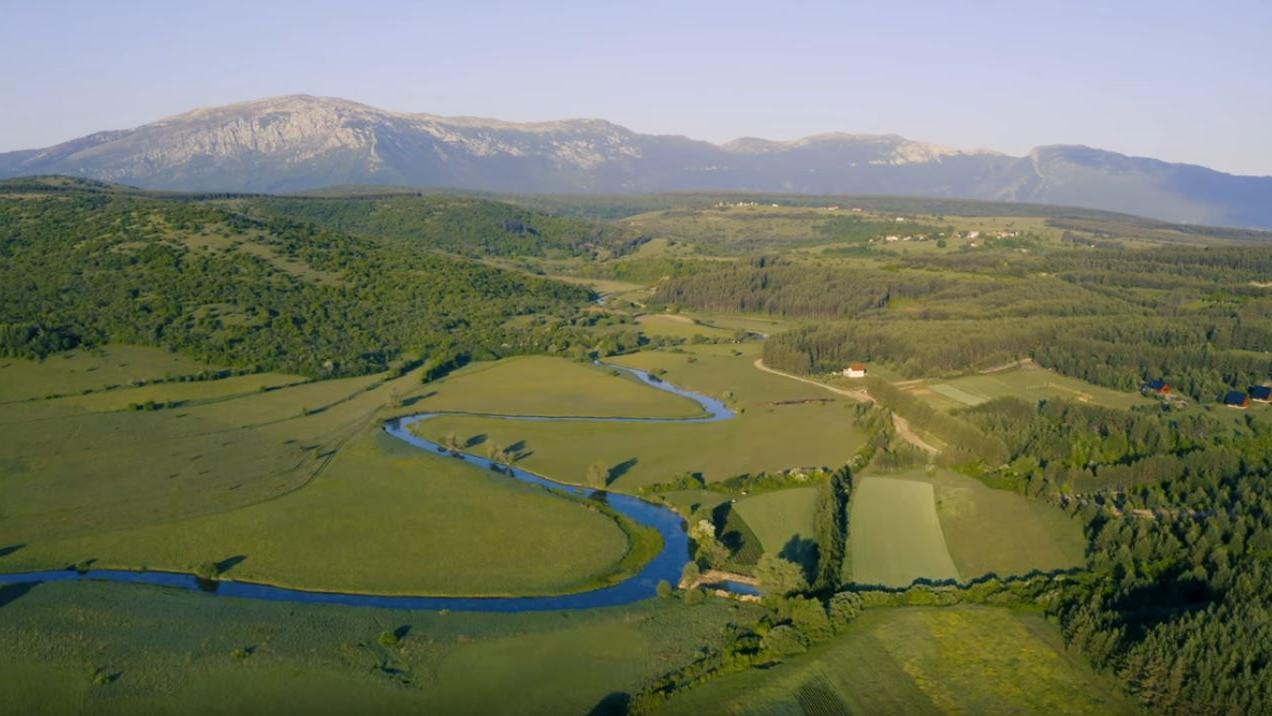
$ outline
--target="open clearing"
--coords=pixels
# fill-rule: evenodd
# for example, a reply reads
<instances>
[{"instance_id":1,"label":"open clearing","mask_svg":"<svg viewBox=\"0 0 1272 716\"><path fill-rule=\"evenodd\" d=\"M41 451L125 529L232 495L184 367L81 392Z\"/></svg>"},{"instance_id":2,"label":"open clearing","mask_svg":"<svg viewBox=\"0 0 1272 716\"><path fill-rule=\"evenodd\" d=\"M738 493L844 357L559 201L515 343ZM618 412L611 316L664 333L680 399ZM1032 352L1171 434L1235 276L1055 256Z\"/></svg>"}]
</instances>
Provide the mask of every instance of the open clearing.
<instances>
[{"instance_id":1,"label":"open clearing","mask_svg":"<svg viewBox=\"0 0 1272 716\"><path fill-rule=\"evenodd\" d=\"M692 417L702 415L703 411L694 401L664 391L652 390L627 374L613 375L610 369L559 358L528 356L473 364L442 380L429 384L421 399L409 405L414 411L450 411L510 415L620 417Z\"/></svg>"},{"instance_id":2,"label":"open clearing","mask_svg":"<svg viewBox=\"0 0 1272 716\"><path fill-rule=\"evenodd\" d=\"M932 403L936 407L948 411L977 405L1000 397L1014 397L1031 402L1051 398L1059 398L1126 410L1137 405L1150 404L1150 400L1138 394L1122 392L1094 385L1075 378L1067 377L1032 364L993 373L981 374L940 381L924 381L910 385L908 390Z\"/></svg>"},{"instance_id":3,"label":"open clearing","mask_svg":"<svg viewBox=\"0 0 1272 716\"><path fill-rule=\"evenodd\" d=\"M753 618L756 608L715 599L691 608L677 601L650 601L624 607L579 612L507 614L416 612L236 600L146 587L97 583L42 584L20 594L0 590L0 672L6 676L0 694L0 712L16 714L112 713L180 714L309 713L453 713L548 714L588 712L613 691L632 691L666 670L692 659L700 645L717 645L726 637L725 623ZM377 639L385 631L400 634L399 644L385 647ZM98 669L116 678L108 684L92 685Z\"/></svg>"},{"instance_id":4,"label":"open clearing","mask_svg":"<svg viewBox=\"0 0 1272 716\"><path fill-rule=\"evenodd\" d=\"M1118 694L1112 682L1095 673L1081 658L1066 652L1057 629L1038 614L998 608L961 606L947 607L872 609L860 616L843 635L771 669L729 675L690 690L669 702L669 713L791 714L1065 713L1138 713L1134 706Z\"/></svg>"},{"instance_id":5,"label":"open clearing","mask_svg":"<svg viewBox=\"0 0 1272 716\"><path fill-rule=\"evenodd\" d=\"M676 385L725 399L741 414L727 421L699 424L643 423L540 423L468 416L444 416L419 424L415 429L426 438L439 439L452 432L466 441L492 441L515 447L522 457L518 465L564 481L585 482L588 466L600 460L612 467L611 480L618 489L629 490L668 479L682 472L700 472L709 480L722 480L739 474L808 466L839 466L848 461L864 442L864 434L853 425L853 401L774 405L775 401L825 397L824 391L757 370L751 366L759 346L749 344L740 346L710 345L686 347L683 352L655 351L613 358L614 363L664 372L662 378ZM562 404L557 414L568 413L571 406ZM426 409L431 398L418 404Z\"/></svg>"},{"instance_id":6,"label":"open clearing","mask_svg":"<svg viewBox=\"0 0 1272 716\"><path fill-rule=\"evenodd\" d=\"M850 517L849 541L851 573L846 579L860 584L904 587L921 578L932 580L957 580L959 575L946 544L937 513L932 484L917 481L866 476L856 483Z\"/></svg>"},{"instance_id":7,"label":"open clearing","mask_svg":"<svg viewBox=\"0 0 1272 716\"><path fill-rule=\"evenodd\" d=\"M728 338L734 333L722 328L698 324L688 317L680 315L658 314L647 314L639 316L636 320L643 332L649 335L689 339L698 336L709 338Z\"/></svg>"},{"instance_id":8,"label":"open clearing","mask_svg":"<svg viewBox=\"0 0 1272 716\"><path fill-rule=\"evenodd\" d=\"M3 561L5 571L60 567L86 559L101 567L189 570L203 561L229 561L229 577L307 588L364 592L475 595L558 593L585 589L614 579L630 544L615 521L583 504L405 446L384 435L378 426L394 399L431 390L415 372L389 382L378 376L316 382L154 411L89 412L88 406L66 403L96 396L0 405L0 419L9 438L0 445L0 472L6 499L0 507L0 546L21 545ZM612 382L637 394L670 399L675 408L695 404L585 366L553 361L591 379ZM163 384L154 389L213 388L225 380L200 384Z\"/></svg>"}]
</instances>

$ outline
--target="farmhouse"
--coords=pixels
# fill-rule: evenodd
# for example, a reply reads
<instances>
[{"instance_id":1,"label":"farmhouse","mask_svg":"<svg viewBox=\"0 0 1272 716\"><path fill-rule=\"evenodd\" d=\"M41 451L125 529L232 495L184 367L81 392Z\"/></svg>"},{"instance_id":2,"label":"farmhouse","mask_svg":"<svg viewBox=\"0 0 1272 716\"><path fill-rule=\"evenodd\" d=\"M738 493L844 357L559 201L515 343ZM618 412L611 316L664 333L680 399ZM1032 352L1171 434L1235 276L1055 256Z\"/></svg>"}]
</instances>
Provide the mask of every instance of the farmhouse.
<instances>
[{"instance_id":1,"label":"farmhouse","mask_svg":"<svg viewBox=\"0 0 1272 716\"><path fill-rule=\"evenodd\" d=\"M1239 409L1246 409L1249 405L1249 397L1244 391L1230 391L1225 397L1223 402L1226 406Z\"/></svg>"},{"instance_id":2,"label":"farmhouse","mask_svg":"<svg viewBox=\"0 0 1272 716\"><path fill-rule=\"evenodd\" d=\"M862 378L866 376L867 371L865 365L860 363L854 363L842 371L843 375L849 378Z\"/></svg>"},{"instance_id":3,"label":"farmhouse","mask_svg":"<svg viewBox=\"0 0 1272 716\"><path fill-rule=\"evenodd\" d=\"M1148 382L1145 387L1147 391L1150 391L1159 396L1165 397L1171 395L1172 389L1170 385L1163 380L1157 379Z\"/></svg>"},{"instance_id":4,"label":"farmhouse","mask_svg":"<svg viewBox=\"0 0 1272 716\"><path fill-rule=\"evenodd\" d=\"M1266 386L1254 386L1249 389L1249 395L1251 399L1257 402L1266 403L1272 402L1272 387Z\"/></svg>"}]
</instances>

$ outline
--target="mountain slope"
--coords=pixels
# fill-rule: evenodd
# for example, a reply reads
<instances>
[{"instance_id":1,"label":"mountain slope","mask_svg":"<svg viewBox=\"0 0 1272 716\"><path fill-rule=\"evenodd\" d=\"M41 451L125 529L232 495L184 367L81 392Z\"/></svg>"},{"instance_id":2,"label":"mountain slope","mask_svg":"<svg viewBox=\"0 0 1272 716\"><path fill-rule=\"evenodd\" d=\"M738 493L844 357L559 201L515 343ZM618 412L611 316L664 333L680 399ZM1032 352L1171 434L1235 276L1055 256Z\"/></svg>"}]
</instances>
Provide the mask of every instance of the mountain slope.
<instances>
[{"instance_id":1,"label":"mountain slope","mask_svg":"<svg viewBox=\"0 0 1272 716\"><path fill-rule=\"evenodd\" d=\"M1048 146L1020 158L989 151L944 148L890 135L825 134L783 143L749 137L720 145L675 136L643 135L600 119L518 124L489 119L389 112L345 100L296 95L197 110L129 130L101 132L49 148L0 154L0 177L42 174L66 174L146 187L220 191L293 191L340 184L374 184L545 193L713 190L832 194L887 194L1008 200L1073 205L1132 213L1178 222L1272 228L1272 177L1238 177L1195 166L1131 157L1081 146Z\"/></svg>"}]
</instances>

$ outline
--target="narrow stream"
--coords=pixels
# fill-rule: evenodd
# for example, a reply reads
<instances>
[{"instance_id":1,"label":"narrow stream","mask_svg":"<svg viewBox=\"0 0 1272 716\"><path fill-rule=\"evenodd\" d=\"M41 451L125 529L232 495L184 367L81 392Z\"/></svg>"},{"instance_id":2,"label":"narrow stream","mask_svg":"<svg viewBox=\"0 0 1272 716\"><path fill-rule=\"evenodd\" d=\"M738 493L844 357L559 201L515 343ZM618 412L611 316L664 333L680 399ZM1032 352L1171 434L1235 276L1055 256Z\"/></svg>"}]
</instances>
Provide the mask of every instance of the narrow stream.
<instances>
[{"instance_id":1,"label":"narrow stream","mask_svg":"<svg viewBox=\"0 0 1272 716\"><path fill-rule=\"evenodd\" d=\"M225 596L315 604L332 604L400 609L502 612L592 608L621 605L652 597L660 580L676 584L688 559L688 540L681 517L671 509L637 497L561 483L516 467L499 467L507 477L563 494L603 500L610 508L641 525L657 530L663 540L663 550L636 574L619 583L590 591L562 595L511 597L396 596L314 591L273 586L224 578L214 582L203 581L191 574L159 571L89 570L83 573L70 569L0 574L0 584L53 582L82 580L145 584L178 588ZM552 422L618 422L707 423L730 419L735 415L722 401L667 383L640 369L597 363L605 367L625 371L651 387L691 399L706 412L702 417L676 418L598 417L573 416L553 417L486 415L482 417ZM444 448L411 432L409 426L447 413L422 413L389 420L382 427L388 434L422 450L445 454ZM471 464L474 469L492 470L492 460L462 452L454 456Z\"/></svg>"}]
</instances>

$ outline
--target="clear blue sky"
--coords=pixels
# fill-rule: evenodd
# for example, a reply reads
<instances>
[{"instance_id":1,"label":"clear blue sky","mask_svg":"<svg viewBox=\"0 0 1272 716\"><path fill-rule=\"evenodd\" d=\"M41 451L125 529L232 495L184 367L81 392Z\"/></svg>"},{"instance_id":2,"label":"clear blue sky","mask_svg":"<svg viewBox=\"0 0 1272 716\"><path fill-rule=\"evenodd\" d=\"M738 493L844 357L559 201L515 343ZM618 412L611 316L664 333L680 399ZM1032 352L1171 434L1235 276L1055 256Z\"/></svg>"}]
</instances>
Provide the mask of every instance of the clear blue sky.
<instances>
[{"instance_id":1,"label":"clear blue sky","mask_svg":"<svg viewBox=\"0 0 1272 716\"><path fill-rule=\"evenodd\" d=\"M0 0L0 151L48 145L101 129L130 127L197 107L290 93L338 96L393 110L490 116L518 121L599 116L644 132L683 134L716 142L747 135L784 139L825 131L894 132L919 140L1021 153L1038 144L1078 143L1249 174L1272 175L1272 2L929 2L616 2L378 2L374 0L286 2L75 2L63 0Z\"/></svg>"}]
</instances>

